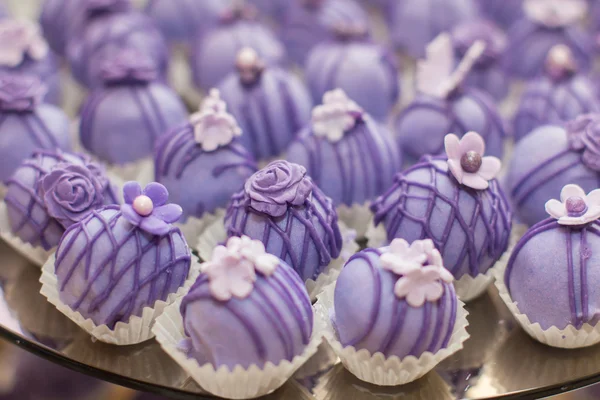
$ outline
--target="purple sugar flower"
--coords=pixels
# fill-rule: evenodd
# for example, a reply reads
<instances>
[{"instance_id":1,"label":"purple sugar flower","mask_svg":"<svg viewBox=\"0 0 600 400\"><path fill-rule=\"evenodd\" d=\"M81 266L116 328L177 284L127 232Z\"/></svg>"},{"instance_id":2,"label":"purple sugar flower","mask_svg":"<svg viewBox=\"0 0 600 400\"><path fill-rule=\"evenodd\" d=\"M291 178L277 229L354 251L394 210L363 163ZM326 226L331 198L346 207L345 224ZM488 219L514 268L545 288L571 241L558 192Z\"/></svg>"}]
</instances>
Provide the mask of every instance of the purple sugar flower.
<instances>
[{"instance_id":1,"label":"purple sugar flower","mask_svg":"<svg viewBox=\"0 0 600 400\"><path fill-rule=\"evenodd\" d=\"M121 211L124 217L132 224L149 233L162 236L168 233L171 228L170 224L176 222L181 216L183 211L179 205L173 204L166 204L168 199L168 192L165 186L155 182L150 183L145 187L143 191L139 183L131 181L125 184L123 190L125 203L121 207Z\"/></svg>"},{"instance_id":2,"label":"purple sugar flower","mask_svg":"<svg viewBox=\"0 0 600 400\"><path fill-rule=\"evenodd\" d=\"M47 91L47 87L41 81L37 76L12 73L3 73L0 77L0 112L22 112L33 111L37 105L41 102Z\"/></svg>"},{"instance_id":3,"label":"purple sugar flower","mask_svg":"<svg viewBox=\"0 0 600 400\"><path fill-rule=\"evenodd\" d=\"M135 49L124 49L115 56L109 58L104 61L101 68L101 77L104 82L108 84L117 83L146 83L156 80L158 76L157 68L155 62L148 56Z\"/></svg>"}]
</instances>

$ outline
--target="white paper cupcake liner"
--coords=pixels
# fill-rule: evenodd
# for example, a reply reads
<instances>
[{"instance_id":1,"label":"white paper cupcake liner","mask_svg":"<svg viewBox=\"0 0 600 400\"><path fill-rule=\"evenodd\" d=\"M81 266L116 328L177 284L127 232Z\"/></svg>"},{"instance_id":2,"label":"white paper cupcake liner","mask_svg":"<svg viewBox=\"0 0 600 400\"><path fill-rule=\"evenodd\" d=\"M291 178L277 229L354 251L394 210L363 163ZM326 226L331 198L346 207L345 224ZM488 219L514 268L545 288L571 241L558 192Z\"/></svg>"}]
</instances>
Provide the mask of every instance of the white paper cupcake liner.
<instances>
[{"instance_id":1,"label":"white paper cupcake liner","mask_svg":"<svg viewBox=\"0 0 600 400\"><path fill-rule=\"evenodd\" d=\"M337 363L338 359L337 355L326 341L323 341L318 348L317 352L298 369L294 375L295 379L299 380L312 377L320 373L329 369Z\"/></svg>"},{"instance_id":2,"label":"white paper cupcake liner","mask_svg":"<svg viewBox=\"0 0 600 400\"><path fill-rule=\"evenodd\" d=\"M198 243L200 235L210 226L218 221L222 226L225 213L225 209L218 209L213 213L206 213L200 218L189 216L185 223L175 223L174 225L180 229L190 247L194 249Z\"/></svg>"},{"instance_id":3,"label":"white paper cupcake liner","mask_svg":"<svg viewBox=\"0 0 600 400\"><path fill-rule=\"evenodd\" d=\"M372 220L373 214L370 209L370 202L366 202L362 204L355 203L350 206L343 204L337 207L337 212L339 220L343 222L348 227L355 230L357 238L364 238Z\"/></svg>"},{"instance_id":4,"label":"white paper cupcake liner","mask_svg":"<svg viewBox=\"0 0 600 400\"><path fill-rule=\"evenodd\" d=\"M58 283L55 273L55 257L53 253L43 267L40 281L42 285L40 293L61 312L96 339L103 342L116 345L129 345L139 343L151 339L154 335L151 329L157 317L161 315L165 308L184 296L189 290L200 273L200 266L193 256L188 278L180 288L174 293L169 294L166 301L157 300L152 307L144 307L141 316L131 316L128 322L117 322L112 330L106 325L96 325L91 319L83 317L81 313L73 310L60 300Z\"/></svg>"},{"instance_id":5,"label":"white paper cupcake liner","mask_svg":"<svg viewBox=\"0 0 600 400\"><path fill-rule=\"evenodd\" d=\"M312 302L323 289L323 288L336 280L341 270L348 259L360 249L355 240L356 236L355 231L346 227L344 223L340 221L339 225L343 240L340 256L332 261L319 275L316 280L309 279L304 282ZM199 237L196 248L201 259L206 261L211 259L213 250L217 245L222 244L227 240L227 235L225 227L222 220L218 220L207 228Z\"/></svg>"},{"instance_id":6,"label":"white paper cupcake liner","mask_svg":"<svg viewBox=\"0 0 600 400\"><path fill-rule=\"evenodd\" d=\"M225 365L215 370L212 364L199 365L196 359L190 358L178 348L179 343L186 338L183 325L183 320L180 310L181 298L173 304L167 307L164 312L157 320L153 330L157 340L165 352L171 356L202 388L212 394L231 399L246 399L258 397L272 392L284 384L308 359L314 355L322 341L321 333L323 329L320 319L315 317L311 339L302 354L295 357L290 361L284 360L276 365L268 361L262 369L254 365L247 369L237 366L231 371Z\"/></svg>"},{"instance_id":7,"label":"white paper cupcake liner","mask_svg":"<svg viewBox=\"0 0 600 400\"><path fill-rule=\"evenodd\" d=\"M34 246L25 242L20 238L13 234L9 223L8 214L6 203L3 200L0 204L0 237L8 244L20 254L35 265L39 267L43 266L50 256L54 251L54 249L47 251L41 246Z\"/></svg>"},{"instance_id":8,"label":"white paper cupcake liner","mask_svg":"<svg viewBox=\"0 0 600 400\"><path fill-rule=\"evenodd\" d=\"M405 384L416 380L430 371L443 360L463 348L463 344L469 337L466 328L468 324L467 317L468 313L464 307L464 303L458 299L456 322L448 346L434 353L426 352L419 357L409 356L402 359L394 356L386 358L381 352L373 355L365 349L357 350L351 346L344 347L337 339L337 335L330 319L330 312L334 307L334 296L335 284L331 284L318 296L318 300L314 307L316 316L323 321L319 324L324 327L323 335L341 360L346 369L358 378L363 381L382 386L393 386Z\"/></svg>"}]
</instances>

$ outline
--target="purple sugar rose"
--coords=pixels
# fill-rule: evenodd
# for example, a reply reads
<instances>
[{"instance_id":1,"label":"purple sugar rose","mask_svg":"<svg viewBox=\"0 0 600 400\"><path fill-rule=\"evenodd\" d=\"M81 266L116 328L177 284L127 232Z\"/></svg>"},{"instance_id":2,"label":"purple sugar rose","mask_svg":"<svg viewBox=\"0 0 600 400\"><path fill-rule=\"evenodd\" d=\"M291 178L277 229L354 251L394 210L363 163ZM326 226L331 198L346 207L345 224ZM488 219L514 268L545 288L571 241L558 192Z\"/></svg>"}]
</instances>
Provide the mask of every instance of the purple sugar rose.
<instances>
[{"instance_id":1,"label":"purple sugar rose","mask_svg":"<svg viewBox=\"0 0 600 400\"><path fill-rule=\"evenodd\" d=\"M115 57L110 57L102 63L100 75L105 84L124 83L145 83L153 81L158 78L158 70L154 61L147 55L135 49L124 49L118 53Z\"/></svg>"},{"instance_id":2,"label":"purple sugar rose","mask_svg":"<svg viewBox=\"0 0 600 400\"><path fill-rule=\"evenodd\" d=\"M65 229L85 218L90 212L98 208L102 207L104 199L103 195L104 189L103 183L97 176L98 168L91 169L86 166L62 163L57 165L46 175L42 179L40 188L43 201L49 215L60 223Z\"/></svg>"},{"instance_id":3,"label":"purple sugar rose","mask_svg":"<svg viewBox=\"0 0 600 400\"><path fill-rule=\"evenodd\" d=\"M269 164L264 168L254 174L246 181L245 188L245 192L250 201L250 207L259 212L267 214L273 217L278 217L284 215L287 210L288 204L299 206L303 204L312 192L312 181L306 175L306 170L303 166L283 160L277 160Z\"/></svg>"},{"instance_id":4,"label":"purple sugar rose","mask_svg":"<svg viewBox=\"0 0 600 400\"><path fill-rule=\"evenodd\" d=\"M41 102L47 91L47 88L37 76L14 73L6 73L0 74L0 112L24 112L33 111L36 107Z\"/></svg>"},{"instance_id":5,"label":"purple sugar rose","mask_svg":"<svg viewBox=\"0 0 600 400\"><path fill-rule=\"evenodd\" d=\"M600 171L600 114L586 114L578 117L574 120L567 123L566 127L569 143L569 147L573 150L582 152L582 162L589 168L595 171Z\"/></svg>"}]
</instances>

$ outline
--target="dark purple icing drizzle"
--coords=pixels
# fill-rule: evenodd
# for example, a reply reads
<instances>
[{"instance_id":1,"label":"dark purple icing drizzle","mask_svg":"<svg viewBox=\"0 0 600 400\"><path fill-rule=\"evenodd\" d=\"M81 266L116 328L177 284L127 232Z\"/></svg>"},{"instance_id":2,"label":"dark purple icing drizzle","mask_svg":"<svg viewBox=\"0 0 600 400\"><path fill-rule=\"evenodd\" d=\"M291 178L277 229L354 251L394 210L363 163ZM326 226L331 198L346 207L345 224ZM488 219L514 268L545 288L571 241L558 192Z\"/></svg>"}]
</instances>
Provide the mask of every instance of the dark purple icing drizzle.
<instances>
[{"instance_id":1,"label":"dark purple icing drizzle","mask_svg":"<svg viewBox=\"0 0 600 400\"><path fill-rule=\"evenodd\" d=\"M304 272L309 245L312 241L315 245L319 258L319 266L310 278L314 280L331 261L340 255L342 244L342 239L337 222L337 214L331 200L318 187L313 186L312 195L307 198L302 206L288 206L287 213L280 217L275 218L263 213L256 211L250 207L250 200L244 190L234 195L226 212L225 221L228 237L247 234L246 227L250 219L258 217L265 225L264 236L258 239L267 244L271 235L278 235L283 243L280 254L274 254L283 260L290 259L289 263L300 276L304 276ZM298 254L294 249L294 244L290 241L292 227L297 223L301 223L306 229L302 246L302 251ZM324 234L322 239L314 225L316 220ZM286 221L285 228L280 228L277 223L283 219ZM314 204L316 201L324 211L323 215Z\"/></svg>"},{"instance_id":2,"label":"dark purple icing drizzle","mask_svg":"<svg viewBox=\"0 0 600 400\"><path fill-rule=\"evenodd\" d=\"M481 272L479 268L481 260L486 257L497 260L507 248L510 236L510 228L502 236L494 240L496 227L500 224L506 227L510 227L512 215L508 206L509 202L496 179L489 181L489 188L482 191L475 190L456 184L460 188L454 191L454 198L450 198L439 191L436 185L438 174L447 176L455 182L453 175L446 168L436 165L436 161L446 161L445 157L424 156L419 163L397 175L394 183L390 189L374 202L370 209L375 213L374 222L376 226L385 221L391 211L395 213L391 221L385 222L386 233L388 240L393 240L404 218L421 226L421 239L432 239L436 247L443 257L454 222L458 223L465 237L465 243L455 265L444 265L454 276L467 258L470 276L476 276ZM435 236L429 223L439 200L452 208L443 232L441 236ZM427 201L427 210L424 218L417 218L405 207L408 199ZM460 193L466 193L475 201L476 205L471 215L462 215L460 211L459 198ZM425 169L430 172L430 182L418 182L409 180L406 176L412 172ZM483 251L479 255L476 246L475 227L478 223L482 223L486 233L481 247ZM411 194L412 187L428 190L427 196L419 196ZM483 214L484 206L484 201L491 204L492 213L489 217ZM399 194L398 199L385 205L386 200Z\"/></svg>"},{"instance_id":3,"label":"dark purple icing drizzle","mask_svg":"<svg viewBox=\"0 0 600 400\"><path fill-rule=\"evenodd\" d=\"M91 19L99 17L104 15L121 12L125 12L130 10L133 8L130 0L84 0L83 3L87 19Z\"/></svg>"},{"instance_id":4,"label":"dark purple icing drizzle","mask_svg":"<svg viewBox=\"0 0 600 400\"><path fill-rule=\"evenodd\" d=\"M94 298L86 312L91 313L95 311L108 300L113 289L124 275L132 268L136 271L136 278L132 280L133 287L127 297L113 309L106 319L105 324L111 329L118 321L127 322L129 317L136 306L137 295L149 285L150 287L146 300L146 304L152 307L156 300L167 298L173 275L170 270L179 264L187 264L188 268L191 262L191 256L189 251L184 255L176 255L175 246L173 236L182 234L178 228L172 227L169 233L162 236L150 235L138 228L133 228L124 237L117 239L114 235L112 230L122 216L118 206L107 206L101 210L94 211L79 223L73 225L65 231L57 252L55 266L57 275L64 267L69 269L60 284L60 292L64 289L69 282L75 270L81 267L82 261L87 286L82 290L78 300L71 306L72 310L78 310L83 302L89 295L96 280L106 269L110 269L110 281L105 287L103 291ZM102 261L98 264L103 266L92 272L92 255L91 246L101 238L108 239L113 249L107 254L102 254ZM126 265L118 265L119 261L118 255L122 246L131 241L136 244L136 255ZM140 277L141 264L145 255L155 252L156 267L155 271L142 279ZM86 240L86 244L78 254L73 262L65 265L65 256L77 240L81 240L82 236ZM89 233L87 224L94 219L104 226L94 234ZM161 248L160 244L166 242L168 246L170 257L168 261L163 261ZM119 210L106 221L99 213L105 210ZM187 274L182 274L177 286L181 287L187 278ZM148 239L148 243L142 246L142 237ZM158 284L161 279L165 280L161 289ZM65 243L64 238L70 238Z\"/></svg>"},{"instance_id":5,"label":"dark purple icing drizzle","mask_svg":"<svg viewBox=\"0 0 600 400\"><path fill-rule=\"evenodd\" d=\"M369 29L364 25L354 25L346 23L338 23L333 26L332 29L334 36L337 40L347 42L345 41L361 40L368 39L369 35Z\"/></svg>"},{"instance_id":6,"label":"dark purple icing drizzle","mask_svg":"<svg viewBox=\"0 0 600 400\"><path fill-rule=\"evenodd\" d=\"M237 22L241 20L255 20L258 15L258 11L255 6L251 4L247 4L243 2L234 3L232 6L227 9L221 14L219 19L222 24L231 24Z\"/></svg>"},{"instance_id":7,"label":"dark purple icing drizzle","mask_svg":"<svg viewBox=\"0 0 600 400\"><path fill-rule=\"evenodd\" d=\"M505 274L505 284L510 293L510 275L514 267L515 260L525 245L534 237L538 234L551 230L557 229L561 230L564 234L567 252L568 289L569 293L569 306L571 314L571 324L580 329L587 322L589 322L589 315L588 311L589 305L587 273L588 265L587 260L591 258L592 254L592 250L587 244L587 235L593 235L600 236L600 222L597 220L589 224L583 226L571 227L560 225L557 220L553 218L549 218L531 227L520 240L515 247L509 260ZM579 259L579 266L575 265L573 249L573 236L578 235L581 241ZM580 282L576 283L574 278L577 267L579 271ZM577 285L581 288L578 294Z\"/></svg>"},{"instance_id":8,"label":"dark purple icing drizzle","mask_svg":"<svg viewBox=\"0 0 600 400\"><path fill-rule=\"evenodd\" d=\"M0 113L14 112L15 113L32 113L38 105L43 101L43 98L47 92L47 87L37 76L14 73L2 73L0 76Z\"/></svg>"},{"instance_id":9,"label":"dark purple icing drizzle","mask_svg":"<svg viewBox=\"0 0 600 400\"><path fill-rule=\"evenodd\" d=\"M134 49L124 49L117 54L104 61L101 67L100 76L105 85L126 84L146 84L155 80L158 78L158 71L154 61L148 56Z\"/></svg>"}]
</instances>

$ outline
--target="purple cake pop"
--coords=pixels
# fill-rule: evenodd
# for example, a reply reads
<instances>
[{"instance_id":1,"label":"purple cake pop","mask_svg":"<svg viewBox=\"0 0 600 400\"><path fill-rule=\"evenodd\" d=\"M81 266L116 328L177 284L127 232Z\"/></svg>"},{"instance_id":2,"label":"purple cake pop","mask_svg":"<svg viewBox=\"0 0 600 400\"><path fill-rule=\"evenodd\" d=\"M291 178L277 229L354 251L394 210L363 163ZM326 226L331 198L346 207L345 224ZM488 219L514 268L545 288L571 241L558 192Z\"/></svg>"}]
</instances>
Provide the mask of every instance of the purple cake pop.
<instances>
[{"instance_id":1,"label":"purple cake pop","mask_svg":"<svg viewBox=\"0 0 600 400\"><path fill-rule=\"evenodd\" d=\"M0 135L2 139L0 143L0 181L4 181L9 178L23 160L31 155L34 149L58 149L69 150L71 146L71 137L69 131L69 121L66 115L59 109L52 105L42 103L41 100L46 92L45 87L37 76L11 73L0 73Z\"/></svg>"},{"instance_id":2,"label":"purple cake pop","mask_svg":"<svg viewBox=\"0 0 600 400\"><path fill-rule=\"evenodd\" d=\"M454 277L442 266L442 258L431 240L415 241L410 245L403 239L394 239L389 247L378 249L368 248L352 256L342 270L335 286L333 323L342 346L352 346L357 350L365 349L372 355L379 352L386 358L394 356L402 359L410 355L418 358L425 352L434 353L448 345L456 322L458 301L452 282Z\"/></svg>"},{"instance_id":3,"label":"purple cake pop","mask_svg":"<svg viewBox=\"0 0 600 400\"><path fill-rule=\"evenodd\" d=\"M368 36L370 30L368 15L359 3L354 0L290 0L283 16L282 30L283 40L291 60L298 64L303 65L312 48L318 44L335 38L337 29L341 27L366 32Z\"/></svg>"},{"instance_id":4,"label":"purple cake pop","mask_svg":"<svg viewBox=\"0 0 600 400\"><path fill-rule=\"evenodd\" d=\"M303 281L310 279L314 280L330 263L340 255L342 244L342 238L337 219L337 214L332 202L312 181L307 175L305 167L282 160L271 163L248 179L243 190L233 196L226 213L225 222L228 237L245 235L263 242L268 252L277 256L290 265L300 276Z\"/></svg>"},{"instance_id":5,"label":"purple cake pop","mask_svg":"<svg viewBox=\"0 0 600 400\"><path fill-rule=\"evenodd\" d=\"M144 190L135 182L127 182L123 188L125 203L121 206L108 206L92 212L65 232L57 248L55 266L60 300L74 311L78 311L85 318L89 318L97 325L106 325L112 330L117 322L128 322L131 316L141 316L144 307L154 307L155 301L167 299L168 295L174 293L184 284L190 271L191 257L190 251L179 229L171 225L181 214L181 207L174 204L167 204L168 193L165 187L156 183L148 184Z\"/></svg>"},{"instance_id":6,"label":"purple cake pop","mask_svg":"<svg viewBox=\"0 0 600 400\"><path fill-rule=\"evenodd\" d=\"M263 242L245 237L228 239L226 246L217 246L211 261L203 265L203 271L181 303L181 310L185 332L188 337L180 344L190 358L195 358L201 366L210 362L215 369L225 366L232 370L237 366L247 368L254 365L261 369L268 362L278 365L283 360L291 361L294 357L301 354L310 341L313 327L313 316L310 301L302 281L290 266L273 255L266 253Z\"/></svg>"},{"instance_id":7,"label":"purple cake pop","mask_svg":"<svg viewBox=\"0 0 600 400\"><path fill-rule=\"evenodd\" d=\"M196 86L204 90L218 86L227 75L235 71L238 54L243 48L248 47L254 49L266 65L280 65L285 62L286 50L274 33L266 26L255 20L255 12L253 8L234 8L231 12L221 19L220 23L214 28L199 32L193 45L192 57L190 61Z\"/></svg>"},{"instance_id":8,"label":"purple cake pop","mask_svg":"<svg viewBox=\"0 0 600 400\"><path fill-rule=\"evenodd\" d=\"M155 180L167 187L171 195L171 199L183 207L182 223L190 216L200 218L206 213L213 213L218 209L225 207L233 194L243 188L245 182L256 170L256 165L252 157L236 138L242 134L237 122L226 110L226 103L220 99L218 90L213 89L203 103L199 111L191 116L189 122L174 129L160 137L155 148Z\"/></svg>"},{"instance_id":9,"label":"purple cake pop","mask_svg":"<svg viewBox=\"0 0 600 400\"><path fill-rule=\"evenodd\" d=\"M557 45L550 50L546 66L546 75L535 79L528 83L521 98L519 107L514 119L514 135L516 140L520 140L535 129L543 125L559 125L582 114L600 112L600 101L597 96L597 90L595 84L587 76L576 74L576 66L570 49L564 45Z\"/></svg>"},{"instance_id":10,"label":"purple cake pop","mask_svg":"<svg viewBox=\"0 0 600 400\"><path fill-rule=\"evenodd\" d=\"M280 22L284 15L287 7L289 6L289 0L247 0L257 8L260 14L270 17L275 23Z\"/></svg>"},{"instance_id":11,"label":"purple cake pop","mask_svg":"<svg viewBox=\"0 0 600 400\"><path fill-rule=\"evenodd\" d=\"M589 70L594 47L592 37L576 24L585 17L587 10L587 0L524 0L524 9L526 17L516 22L509 31L509 44L506 52L505 67L510 74L521 78L531 78L543 73L548 52L556 45L565 45L571 49L576 63L583 72Z\"/></svg>"},{"instance_id":12,"label":"purple cake pop","mask_svg":"<svg viewBox=\"0 0 600 400\"><path fill-rule=\"evenodd\" d=\"M478 10L475 0L456 0L452 1L442 0L405 0L401 1L392 1L388 17L392 40L394 45L414 58L422 58L426 53L426 46L441 33L449 31L457 25L478 18Z\"/></svg>"},{"instance_id":13,"label":"purple cake pop","mask_svg":"<svg viewBox=\"0 0 600 400\"><path fill-rule=\"evenodd\" d=\"M83 85L92 88L101 84L102 67L103 61L114 57L121 51L125 49L133 49L151 58L157 67L160 79L164 79L167 73L169 57L168 49L164 38L151 19L142 13L131 12L114 14L100 20L92 21L83 32L69 41L67 52L67 57L74 77Z\"/></svg>"},{"instance_id":14,"label":"purple cake pop","mask_svg":"<svg viewBox=\"0 0 600 400\"><path fill-rule=\"evenodd\" d=\"M244 134L240 137L240 141L254 156L257 160L271 158L281 155L302 127L309 121L312 102L308 91L300 79L292 74L280 68L266 66L258 56L257 52L250 48L243 48L238 54L236 66L237 72L231 73L219 86L219 90L231 113L236 119L240 125Z\"/></svg>"},{"instance_id":15,"label":"purple cake pop","mask_svg":"<svg viewBox=\"0 0 600 400\"><path fill-rule=\"evenodd\" d=\"M401 158L387 129L375 121L340 89L325 93L322 104L314 108L311 124L300 132L297 138L288 149L286 158L291 162L306 166L308 174L318 186L323 188L325 194L331 198L336 206L343 204L350 206L371 201L380 195L393 183L394 177L401 167Z\"/></svg>"},{"instance_id":16,"label":"purple cake pop","mask_svg":"<svg viewBox=\"0 0 600 400\"><path fill-rule=\"evenodd\" d=\"M66 229L86 216L95 209L118 202L116 195L102 167L91 162L89 157L79 154L66 153L59 150L51 151L38 150L31 157L25 160L7 182L7 193L5 199L10 227L13 234L25 242L49 250L56 246Z\"/></svg>"},{"instance_id":17,"label":"purple cake pop","mask_svg":"<svg viewBox=\"0 0 600 400\"><path fill-rule=\"evenodd\" d=\"M386 120L400 96L398 64L394 54L387 48L367 40L361 40L367 33L363 30L352 30L346 31L339 29L337 39L319 44L312 49L307 59L305 71L306 79L314 101L318 103L326 92L338 88L343 90L373 117L382 121Z\"/></svg>"},{"instance_id":18,"label":"purple cake pop","mask_svg":"<svg viewBox=\"0 0 600 400\"><path fill-rule=\"evenodd\" d=\"M474 20L457 25L452 32L452 40L456 55L459 61L463 58L474 43L480 40L486 44L484 52L474 64L472 69L465 80L465 86L478 88L489 94L497 100L502 100L508 94L510 83L507 75L502 67L502 58L506 49L507 43L507 38L503 31L490 21L486 20Z\"/></svg>"},{"instance_id":19,"label":"purple cake pop","mask_svg":"<svg viewBox=\"0 0 600 400\"><path fill-rule=\"evenodd\" d=\"M585 191L590 191L600 186L600 153L598 144L600 140L600 116L596 114L583 115L568 123L566 127L551 125L539 127L516 144L509 168L506 181L515 213L523 223L531 226L545 219L544 205L549 199L556 197L562 187L570 183L580 185Z\"/></svg>"},{"instance_id":20,"label":"purple cake pop","mask_svg":"<svg viewBox=\"0 0 600 400\"><path fill-rule=\"evenodd\" d=\"M60 103L61 93L57 61L55 55L50 51L47 43L41 35L38 26L28 20L19 20L5 19L0 21L0 72L12 72L39 76L46 86L47 92L44 97L45 102L57 105Z\"/></svg>"},{"instance_id":21,"label":"purple cake pop","mask_svg":"<svg viewBox=\"0 0 600 400\"><path fill-rule=\"evenodd\" d=\"M494 156L501 157L503 153L503 143L505 135L504 123L492 98L487 94L475 88L462 88L461 84L472 67L483 53L486 46L480 40L473 44L457 67L455 68L454 52L450 36L443 33L427 47L427 59L419 62L417 72L417 87L420 94L404 109L395 122L395 135L400 148L404 153L407 161L413 163L422 156L428 154L440 154L443 150L443 141L446 134L451 132L462 135L470 131L477 131L485 140L488 153Z\"/></svg>"},{"instance_id":22,"label":"purple cake pop","mask_svg":"<svg viewBox=\"0 0 600 400\"><path fill-rule=\"evenodd\" d=\"M595 248L600 246L600 190L594 190L588 194L579 186L570 184L564 187L560 193L560 200L549 200L546 204L546 209L552 218L546 219L531 227L518 243L513 251L505 273L505 283L513 302L517 303L519 311L527 316L532 323L539 323L542 329L546 330L553 326L561 330L570 325L579 330L585 324L596 325L600 318L600 304L597 297L599 293L596 278L600 279L600 270L596 268L599 256Z\"/></svg>"},{"instance_id":23,"label":"purple cake pop","mask_svg":"<svg viewBox=\"0 0 600 400\"><path fill-rule=\"evenodd\" d=\"M480 10L485 18L492 20L503 28L507 29L511 27L515 22L523 17L523 0L504 0L500 1L494 0L478 0Z\"/></svg>"},{"instance_id":24,"label":"purple cake pop","mask_svg":"<svg viewBox=\"0 0 600 400\"><path fill-rule=\"evenodd\" d=\"M107 162L120 165L136 161L152 155L155 141L158 137L169 129L182 123L187 120L187 110L179 97L171 88L156 80L158 73L152 59L136 50L123 50L114 57L103 61L100 78L104 81L104 87L98 88L91 92L81 110L80 136L83 146L94 155Z\"/></svg>"},{"instance_id":25,"label":"purple cake pop","mask_svg":"<svg viewBox=\"0 0 600 400\"><path fill-rule=\"evenodd\" d=\"M500 161L494 157L483 157L485 147L482 137L471 131L459 140L457 136L450 134L445 138L447 156L434 157L426 156L417 164L398 175L392 187L372 205L375 225L383 224L388 242L399 237L410 242L419 239L431 238L441 253L446 267L458 280L466 275L473 277L486 273L497 262L508 247L511 228L511 211L505 194L495 178L501 167Z\"/></svg>"}]
</instances>

